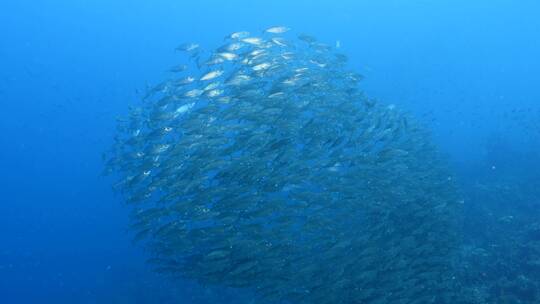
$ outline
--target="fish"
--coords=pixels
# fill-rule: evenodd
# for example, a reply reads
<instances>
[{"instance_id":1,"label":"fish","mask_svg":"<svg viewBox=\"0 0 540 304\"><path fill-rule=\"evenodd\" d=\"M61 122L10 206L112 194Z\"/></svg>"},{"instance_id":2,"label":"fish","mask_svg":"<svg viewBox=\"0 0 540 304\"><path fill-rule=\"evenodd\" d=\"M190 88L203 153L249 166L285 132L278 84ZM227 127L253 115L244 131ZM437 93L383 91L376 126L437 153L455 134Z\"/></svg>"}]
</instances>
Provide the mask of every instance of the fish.
<instances>
[{"instance_id":1,"label":"fish","mask_svg":"<svg viewBox=\"0 0 540 304\"><path fill-rule=\"evenodd\" d=\"M224 71L222 70L214 70L216 71L212 71L205 74L199 79L202 81L206 81L214 79L223 75Z\"/></svg>"},{"instance_id":2,"label":"fish","mask_svg":"<svg viewBox=\"0 0 540 304\"><path fill-rule=\"evenodd\" d=\"M275 98L284 97L286 94L283 92L276 92L274 93L273 93L269 95L268 94L268 98Z\"/></svg>"},{"instance_id":3,"label":"fish","mask_svg":"<svg viewBox=\"0 0 540 304\"><path fill-rule=\"evenodd\" d=\"M224 59L229 61L238 59L238 55L233 53L227 52L223 52L221 53L217 53L216 55Z\"/></svg>"},{"instance_id":4,"label":"fish","mask_svg":"<svg viewBox=\"0 0 540 304\"><path fill-rule=\"evenodd\" d=\"M217 82L213 82L209 84L205 87L204 86L203 91L209 91L217 88L221 86L221 82L215 81Z\"/></svg>"},{"instance_id":5,"label":"fish","mask_svg":"<svg viewBox=\"0 0 540 304\"><path fill-rule=\"evenodd\" d=\"M226 36L226 39L234 39L232 40L242 39L247 37L251 34L249 32L245 31L240 31L232 33L230 35Z\"/></svg>"},{"instance_id":6,"label":"fish","mask_svg":"<svg viewBox=\"0 0 540 304\"><path fill-rule=\"evenodd\" d=\"M181 106L176 109L175 114L181 114L185 113L189 110L194 106L194 103L190 103ZM195 94L196 93L192 94L195 95Z\"/></svg>"},{"instance_id":7,"label":"fish","mask_svg":"<svg viewBox=\"0 0 540 304\"><path fill-rule=\"evenodd\" d=\"M268 54L268 52L266 50L262 49L257 49L255 50L254 50L247 54L247 56L251 57L252 58L263 55Z\"/></svg>"},{"instance_id":8,"label":"fish","mask_svg":"<svg viewBox=\"0 0 540 304\"><path fill-rule=\"evenodd\" d=\"M295 54L291 52L285 52L280 55L283 59L288 60L294 59Z\"/></svg>"},{"instance_id":9,"label":"fish","mask_svg":"<svg viewBox=\"0 0 540 304\"><path fill-rule=\"evenodd\" d=\"M146 248L153 270L174 277L186 277L203 284L245 288L274 303L472 303L452 278L459 270L455 254L460 253L457 215L462 206L454 179L425 126L400 106L368 97L361 87L362 75L347 63L349 55L307 34L279 36L293 30L280 26L261 30L263 38L251 36L247 30L228 34L217 50L202 53L200 45L182 44L177 51L187 52L190 58L180 59L172 69L186 74L170 74L129 110L125 118L119 120L110 151L105 153L105 169L113 180L113 189L121 194L131 211L129 228L135 241Z\"/></svg>"},{"instance_id":10,"label":"fish","mask_svg":"<svg viewBox=\"0 0 540 304\"><path fill-rule=\"evenodd\" d=\"M275 44L279 46L286 47L288 46L287 42L284 39L280 38L272 38L271 41Z\"/></svg>"},{"instance_id":11,"label":"fish","mask_svg":"<svg viewBox=\"0 0 540 304\"><path fill-rule=\"evenodd\" d=\"M252 67L253 70L256 71L260 71L265 70L271 67L271 64L267 62L259 64L258 64Z\"/></svg>"},{"instance_id":12,"label":"fish","mask_svg":"<svg viewBox=\"0 0 540 304\"><path fill-rule=\"evenodd\" d=\"M208 90L210 91L205 92L206 96L209 96L207 97L211 98L217 97L223 94L225 92L222 90L218 89L214 89L212 90Z\"/></svg>"},{"instance_id":13,"label":"fish","mask_svg":"<svg viewBox=\"0 0 540 304\"><path fill-rule=\"evenodd\" d=\"M218 259L222 259L227 258L230 254L230 252L226 250L214 250L206 255L206 259L214 260Z\"/></svg>"},{"instance_id":14,"label":"fish","mask_svg":"<svg viewBox=\"0 0 540 304\"><path fill-rule=\"evenodd\" d=\"M196 43L184 43L186 44L182 44L177 47L176 46L176 51L188 52L192 52L199 49L200 47L200 45Z\"/></svg>"},{"instance_id":15,"label":"fish","mask_svg":"<svg viewBox=\"0 0 540 304\"><path fill-rule=\"evenodd\" d=\"M231 78L227 79L225 83L228 85L231 85L236 86L245 84L249 83L252 79L252 77L248 75L242 74L235 74L237 75L233 75Z\"/></svg>"},{"instance_id":16,"label":"fish","mask_svg":"<svg viewBox=\"0 0 540 304\"><path fill-rule=\"evenodd\" d=\"M254 37L249 37L241 39L242 42L252 45L259 46L263 44L264 40L260 38Z\"/></svg>"},{"instance_id":17,"label":"fish","mask_svg":"<svg viewBox=\"0 0 540 304\"><path fill-rule=\"evenodd\" d=\"M283 26L274 26L276 27L271 27L266 29L264 32L268 33L277 34L281 34L290 31L290 28Z\"/></svg>"},{"instance_id":18,"label":"fish","mask_svg":"<svg viewBox=\"0 0 540 304\"><path fill-rule=\"evenodd\" d=\"M239 50L245 46L245 44L237 42L233 43L232 43L224 45L217 49L218 52L233 52Z\"/></svg>"},{"instance_id":19,"label":"fish","mask_svg":"<svg viewBox=\"0 0 540 304\"><path fill-rule=\"evenodd\" d=\"M200 96L205 91L198 89L192 89L184 94L185 97L190 97L192 98Z\"/></svg>"},{"instance_id":20,"label":"fish","mask_svg":"<svg viewBox=\"0 0 540 304\"><path fill-rule=\"evenodd\" d=\"M321 68L325 68L327 65L327 63L319 61L312 59L311 58L310 62L317 66Z\"/></svg>"}]
</instances>

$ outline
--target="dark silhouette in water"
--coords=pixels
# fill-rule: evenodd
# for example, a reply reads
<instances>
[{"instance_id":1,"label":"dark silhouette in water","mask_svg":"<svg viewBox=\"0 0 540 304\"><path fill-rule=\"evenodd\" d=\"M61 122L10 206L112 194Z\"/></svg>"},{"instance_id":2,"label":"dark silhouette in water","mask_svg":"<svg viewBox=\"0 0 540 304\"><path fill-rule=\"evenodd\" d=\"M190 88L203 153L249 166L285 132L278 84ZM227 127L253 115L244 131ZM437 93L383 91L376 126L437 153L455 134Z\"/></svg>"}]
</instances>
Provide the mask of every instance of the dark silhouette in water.
<instances>
[{"instance_id":1,"label":"dark silhouette in water","mask_svg":"<svg viewBox=\"0 0 540 304\"><path fill-rule=\"evenodd\" d=\"M201 283L250 288L265 298L303 303L460 303L454 269L459 241L458 233L461 204L451 176L423 128L392 105L386 106L367 99L358 89L357 82L361 77L346 68L346 57L308 35L300 35L299 40L268 34L262 38L250 37L242 31L204 59L197 43L179 46L202 71L166 81L151 91L142 107L133 109L128 119L121 125L108 167L123 175L118 185L133 206L133 230L151 251L156 270L174 276L191 278Z\"/></svg>"}]
</instances>

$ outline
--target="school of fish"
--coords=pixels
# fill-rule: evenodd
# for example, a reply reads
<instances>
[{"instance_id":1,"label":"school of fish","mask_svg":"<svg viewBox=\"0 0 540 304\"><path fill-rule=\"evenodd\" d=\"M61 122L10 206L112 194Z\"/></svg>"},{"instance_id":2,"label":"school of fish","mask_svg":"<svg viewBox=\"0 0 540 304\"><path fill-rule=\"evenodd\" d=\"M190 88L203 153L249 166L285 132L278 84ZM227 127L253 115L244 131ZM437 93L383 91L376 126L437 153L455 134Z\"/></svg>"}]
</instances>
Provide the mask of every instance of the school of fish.
<instances>
[{"instance_id":1,"label":"school of fish","mask_svg":"<svg viewBox=\"0 0 540 304\"><path fill-rule=\"evenodd\" d=\"M307 34L294 35L288 27L275 26L255 35L242 31L225 36L224 44L209 53L196 43L179 45L177 49L187 60L171 69L172 77L151 89L138 107L132 108L127 118L119 120L115 142L107 157L107 170L118 178L115 188L122 192L131 208L131 229L136 240L149 250L150 260L156 271L176 277L193 279L201 283L251 289L265 301L296 303L461 303L458 284L454 274L459 239L458 226L461 203L452 177L431 141L429 133L410 116L391 105L385 105L365 96L359 88L361 75L347 68L347 56Z\"/></svg>"}]
</instances>

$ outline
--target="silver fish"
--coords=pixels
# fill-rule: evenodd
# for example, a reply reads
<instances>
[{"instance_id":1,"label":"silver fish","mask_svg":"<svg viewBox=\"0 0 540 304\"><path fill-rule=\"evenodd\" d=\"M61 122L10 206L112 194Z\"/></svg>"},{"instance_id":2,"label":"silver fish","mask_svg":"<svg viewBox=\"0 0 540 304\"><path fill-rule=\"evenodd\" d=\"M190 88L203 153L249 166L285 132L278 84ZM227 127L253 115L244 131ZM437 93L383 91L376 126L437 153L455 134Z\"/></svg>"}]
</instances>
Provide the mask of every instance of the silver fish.
<instances>
[{"instance_id":1,"label":"silver fish","mask_svg":"<svg viewBox=\"0 0 540 304\"><path fill-rule=\"evenodd\" d=\"M223 70L214 70L216 71L212 71L205 74L199 79L202 81L206 81L214 79L221 76L224 72Z\"/></svg>"},{"instance_id":2,"label":"silver fish","mask_svg":"<svg viewBox=\"0 0 540 304\"><path fill-rule=\"evenodd\" d=\"M268 33L277 34L281 34L289 31L291 29L283 26L274 26L276 27L271 27L266 29L265 32Z\"/></svg>"}]
</instances>

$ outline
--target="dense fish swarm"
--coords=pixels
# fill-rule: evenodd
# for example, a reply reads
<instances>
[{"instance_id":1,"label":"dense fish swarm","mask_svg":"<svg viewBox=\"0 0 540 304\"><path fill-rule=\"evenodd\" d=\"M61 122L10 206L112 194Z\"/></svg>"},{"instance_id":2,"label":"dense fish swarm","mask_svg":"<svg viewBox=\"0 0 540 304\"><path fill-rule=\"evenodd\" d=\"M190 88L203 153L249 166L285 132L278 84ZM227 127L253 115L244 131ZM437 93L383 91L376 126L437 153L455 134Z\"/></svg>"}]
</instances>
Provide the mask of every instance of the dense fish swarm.
<instances>
[{"instance_id":1,"label":"dense fish swarm","mask_svg":"<svg viewBox=\"0 0 540 304\"><path fill-rule=\"evenodd\" d=\"M137 240L141 240L151 251L153 263L158 271L208 284L250 288L265 298L293 303L458 303L453 273L457 240L455 223L459 204L453 183L424 130L404 113L366 98L358 88L360 75L346 68L347 57L308 35L292 36L287 27L271 27L257 37L243 31L227 35L225 44L208 55L195 43L178 46L177 50L188 55L190 61L172 69L176 76L149 91L141 106L133 109L128 118L120 122L118 134L107 167L121 177L116 187L125 193L128 203L133 206L132 225Z\"/></svg>"}]
</instances>

